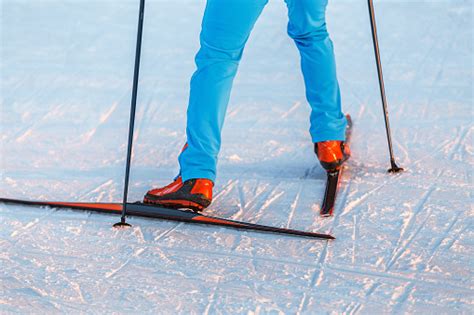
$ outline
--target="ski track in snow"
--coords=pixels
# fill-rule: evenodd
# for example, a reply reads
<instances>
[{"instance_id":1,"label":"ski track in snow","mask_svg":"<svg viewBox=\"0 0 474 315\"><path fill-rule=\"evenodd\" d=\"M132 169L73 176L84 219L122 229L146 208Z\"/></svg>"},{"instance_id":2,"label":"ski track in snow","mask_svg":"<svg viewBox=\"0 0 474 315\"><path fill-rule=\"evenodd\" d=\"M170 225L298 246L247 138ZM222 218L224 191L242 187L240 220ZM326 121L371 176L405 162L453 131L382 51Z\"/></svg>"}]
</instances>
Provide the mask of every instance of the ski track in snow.
<instances>
[{"instance_id":1,"label":"ski track in snow","mask_svg":"<svg viewBox=\"0 0 474 315\"><path fill-rule=\"evenodd\" d=\"M165 221L131 218L132 229L116 231L110 226L120 218L109 215L0 204L0 313L195 313L214 314L321 313L368 314L391 313L472 313L474 293L472 253L473 223L472 190L473 144L472 1L375 1L378 29L396 157L406 172L387 176L387 150L366 3L351 0L329 3L328 26L334 42L344 107L354 117L353 156L345 170L333 218L318 217L325 176L315 159L307 130L309 109L305 100L297 50L286 34L286 9L283 1L270 1L251 35L235 83L224 129L214 201L207 214L268 225L333 233L338 240L327 242ZM16 0L2 3L0 126L0 189L2 197L51 200L121 202L138 7L136 1L104 2L51 1L43 2ZM185 139L185 114L190 80L205 0L147 0L130 194L130 201L139 200L148 187L167 184L178 172L177 157Z\"/></svg>"}]
</instances>

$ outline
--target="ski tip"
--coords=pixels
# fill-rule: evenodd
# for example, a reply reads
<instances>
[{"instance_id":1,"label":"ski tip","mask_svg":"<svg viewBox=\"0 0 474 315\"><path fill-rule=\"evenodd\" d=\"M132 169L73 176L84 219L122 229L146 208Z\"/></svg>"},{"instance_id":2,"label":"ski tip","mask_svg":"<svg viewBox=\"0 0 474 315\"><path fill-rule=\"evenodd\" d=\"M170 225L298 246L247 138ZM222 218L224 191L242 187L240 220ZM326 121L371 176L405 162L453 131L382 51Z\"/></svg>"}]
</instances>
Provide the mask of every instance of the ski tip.
<instances>
[{"instance_id":1,"label":"ski tip","mask_svg":"<svg viewBox=\"0 0 474 315\"><path fill-rule=\"evenodd\" d=\"M333 236L329 234L320 234L316 237L321 238L322 238L326 240L333 240L337 239Z\"/></svg>"},{"instance_id":2,"label":"ski tip","mask_svg":"<svg viewBox=\"0 0 474 315\"><path fill-rule=\"evenodd\" d=\"M333 240L337 239L332 235L330 234L326 234L314 233L308 232L310 233L300 234L298 235L303 236L314 238L322 240Z\"/></svg>"},{"instance_id":3,"label":"ski tip","mask_svg":"<svg viewBox=\"0 0 474 315\"><path fill-rule=\"evenodd\" d=\"M346 119L348 123L348 124L352 125L352 118L350 114L345 114Z\"/></svg>"},{"instance_id":4,"label":"ski tip","mask_svg":"<svg viewBox=\"0 0 474 315\"><path fill-rule=\"evenodd\" d=\"M323 235L319 235L318 238L321 239L321 238L326 240L329 241L335 240L336 238L330 234L321 234Z\"/></svg>"}]
</instances>

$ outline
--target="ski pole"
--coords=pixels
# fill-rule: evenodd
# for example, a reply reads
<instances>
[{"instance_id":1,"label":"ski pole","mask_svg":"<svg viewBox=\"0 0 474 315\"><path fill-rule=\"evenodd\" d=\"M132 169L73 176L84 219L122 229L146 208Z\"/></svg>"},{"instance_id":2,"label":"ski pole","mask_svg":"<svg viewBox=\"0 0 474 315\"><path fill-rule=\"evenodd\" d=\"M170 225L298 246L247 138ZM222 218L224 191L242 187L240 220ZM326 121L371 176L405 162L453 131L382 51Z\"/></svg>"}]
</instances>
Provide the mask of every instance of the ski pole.
<instances>
[{"instance_id":1,"label":"ski pole","mask_svg":"<svg viewBox=\"0 0 474 315\"><path fill-rule=\"evenodd\" d=\"M129 127L128 140L127 154L124 185L123 202L121 217L121 221L114 224L114 227L130 227L130 223L126 223L126 213L129 183L130 169L132 154L133 138L137 96L139 73L142 38L143 28L144 14L145 0L140 0L137 37L136 46L134 72L132 92Z\"/></svg>"},{"instance_id":2,"label":"ski pole","mask_svg":"<svg viewBox=\"0 0 474 315\"><path fill-rule=\"evenodd\" d=\"M373 43L376 60L378 75L381 96L385 122L385 126L388 144L390 157L391 168L387 171L390 173L396 173L403 170L403 168L397 166L394 155L388 114L388 110L386 97L383 77L381 60L380 55L377 33L375 15L373 0L368 0L369 13L370 17L372 34Z\"/></svg>"}]
</instances>

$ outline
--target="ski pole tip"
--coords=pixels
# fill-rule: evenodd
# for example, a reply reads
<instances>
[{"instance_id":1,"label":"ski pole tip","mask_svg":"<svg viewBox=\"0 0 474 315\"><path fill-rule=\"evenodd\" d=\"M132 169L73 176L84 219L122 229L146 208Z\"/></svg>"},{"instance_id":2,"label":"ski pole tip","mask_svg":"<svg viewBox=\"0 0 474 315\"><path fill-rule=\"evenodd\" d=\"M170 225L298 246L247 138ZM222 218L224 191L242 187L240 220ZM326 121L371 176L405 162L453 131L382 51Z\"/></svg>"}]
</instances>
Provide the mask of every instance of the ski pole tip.
<instances>
[{"instance_id":1,"label":"ski pole tip","mask_svg":"<svg viewBox=\"0 0 474 315\"><path fill-rule=\"evenodd\" d=\"M404 171L404 169L399 167L395 168L390 168L388 171L388 173L398 173Z\"/></svg>"},{"instance_id":2,"label":"ski pole tip","mask_svg":"<svg viewBox=\"0 0 474 315\"><path fill-rule=\"evenodd\" d=\"M392 168L388 169L388 173L398 173L404 171L404 169L400 167L396 164L394 160L391 160L391 167Z\"/></svg>"},{"instance_id":3,"label":"ski pole tip","mask_svg":"<svg viewBox=\"0 0 474 315\"><path fill-rule=\"evenodd\" d=\"M120 222L115 223L113 226L114 228L119 229L125 229L131 227L132 225L126 222L124 218L122 217Z\"/></svg>"},{"instance_id":4,"label":"ski pole tip","mask_svg":"<svg viewBox=\"0 0 474 315\"><path fill-rule=\"evenodd\" d=\"M125 229L130 227L133 226L128 223L117 222L119 223L115 223L113 226L114 228L119 229Z\"/></svg>"}]
</instances>

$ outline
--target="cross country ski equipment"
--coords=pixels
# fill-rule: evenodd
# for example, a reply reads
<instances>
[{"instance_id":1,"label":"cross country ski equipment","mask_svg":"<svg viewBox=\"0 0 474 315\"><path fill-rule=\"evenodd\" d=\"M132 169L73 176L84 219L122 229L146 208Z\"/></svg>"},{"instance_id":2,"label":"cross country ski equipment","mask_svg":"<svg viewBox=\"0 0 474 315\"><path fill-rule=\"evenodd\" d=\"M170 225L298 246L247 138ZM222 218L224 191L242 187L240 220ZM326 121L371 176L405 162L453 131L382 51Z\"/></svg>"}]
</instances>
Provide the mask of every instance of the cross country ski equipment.
<instances>
[{"instance_id":1,"label":"cross country ski equipment","mask_svg":"<svg viewBox=\"0 0 474 315\"><path fill-rule=\"evenodd\" d=\"M373 0L368 0L368 4L371 26L373 43L378 74L379 84L384 115L386 132L389 150L391 167L388 171L390 173L395 173L403 171L403 168L397 166L394 155L388 114L388 108L385 91L383 76L381 60L379 47L378 40Z\"/></svg>"},{"instance_id":2,"label":"cross country ski equipment","mask_svg":"<svg viewBox=\"0 0 474 315\"><path fill-rule=\"evenodd\" d=\"M130 227L131 225L126 222L127 203L130 171L132 152L134 128L135 117L137 98L138 85L140 62L143 27L144 18L145 0L140 0L139 14L135 57L134 72L132 92L129 127L128 140L125 174L124 184L124 188L121 217L121 221L114 224L114 227Z\"/></svg>"},{"instance_id":3,"label":"cross country ski equipment","mask_svg":"<svg viewBox=\"0 0 474 315\"><path fill-rule=\"evenodd\" d=\"M336 199L339 184L339 180L341 176L343 171L343 167L339 167L338 169L332 170L327 171L327 178L325 191L321 208L320 215L326 217L332 215ZM346 115L347 123L346 131L346 135L345 146L349 147L352 134L352 129L353 123L350 115Z\"/></svg>"},{"instance_id":4,"label":"cross country ski equipment","mask_svg":"<svg viewBox=\"0 0 474 315\"><path fill-rule=\"evenodd\" d=\"M178 176L172 183L164 187L149 190L144 197L144 203L156 205L168 208L178 209L185 208L190 209L197 212L202 211L212 203L212 195L213 183L211 180L202 178L190 179L183 182L181 176Z\"/></svg>"},{"instance_id":5,"label":"cross country ski equipment","mask_svg":"<svg viewBox=\"0 0 474 315\"><path fill-rule=\"evenodd\" d=\"M264 232L268 232L313 238L330 240L335 239L332 235L326 234L311 232L261 225L209 216L196 213L191 211L172 209L148 205L139 202L135 203L127 203L127 215L176 221L201 224L214 225L242 230L250 230ZM53 208L71 209L120 215L124 205L120 203L95 203L61 202L39 201L31 201L14 199L0 198L1 203L22 205L27 206L45 206Z\"/></svg>"}]
</instances>

